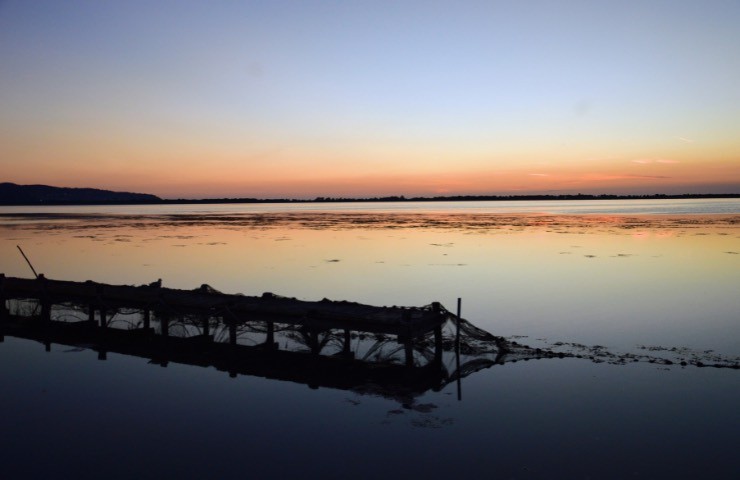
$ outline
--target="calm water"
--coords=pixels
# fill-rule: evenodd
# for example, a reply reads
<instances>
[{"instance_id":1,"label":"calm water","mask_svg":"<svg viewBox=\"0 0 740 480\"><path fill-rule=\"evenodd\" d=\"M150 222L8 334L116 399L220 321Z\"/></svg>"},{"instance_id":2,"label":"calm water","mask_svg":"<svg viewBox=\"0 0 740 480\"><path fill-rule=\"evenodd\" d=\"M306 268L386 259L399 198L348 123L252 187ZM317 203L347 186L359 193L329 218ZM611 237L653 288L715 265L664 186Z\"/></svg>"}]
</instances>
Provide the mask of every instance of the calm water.
<instances>
[{"instance_id":1,"label":"calm water","mask_svg":"<svg viewBox=\"0 0 740 480\"><path fill-rule=\"evenodd\" d=\"M52 278L138 285L161 278L165 286L191 289L207 283L223 292L256 295L265 291L312 300L327 297L380 305L423 305L438 300L452 309L458 297L463 299L463 317L489 331L534 345L560 342L601 345L618 352L640 352L647 346L740 357L740 200L696 200L684 201L502 202L415 204L341 204L0 208L0 272L12 277L32 275L15 246L22 245L37 270ZM10 476L152 477L166 476L366 478L416 476L484 475L491 478L731 478L740 473L736 457L740 376L736 370L638 364L618 366L574 359L521 362L483 370L465 378L460 402L453 387L428 392L413 405L402 405L383 397L246 376L231 378L221 371L171 363L166 369L133 357L111 354L102 362L90 348L53 345L48 353L42 344L7 336L0 346L1 407L6 416L0 454Z\"/></svg>"},{"instance_id":2,"label":"calm water","mask_svg":"<svg viewBox=\"0 0 740 480\"><path fill-rule=\"evenodd\" d=\"M293 211L370 212L409 212L428 213L433 212L450 213L454 212L471 213L539 213L562 214L740 214L740 199L678 199L676 200L595 200L573 201L500 201L428 202L307 203L287 204L238 204L106 206L0 207L1 212L38 213L58 212L63 213L96 213L105 212L117 214L181 214L248 213Z\"/></svg>"}]
</instances>

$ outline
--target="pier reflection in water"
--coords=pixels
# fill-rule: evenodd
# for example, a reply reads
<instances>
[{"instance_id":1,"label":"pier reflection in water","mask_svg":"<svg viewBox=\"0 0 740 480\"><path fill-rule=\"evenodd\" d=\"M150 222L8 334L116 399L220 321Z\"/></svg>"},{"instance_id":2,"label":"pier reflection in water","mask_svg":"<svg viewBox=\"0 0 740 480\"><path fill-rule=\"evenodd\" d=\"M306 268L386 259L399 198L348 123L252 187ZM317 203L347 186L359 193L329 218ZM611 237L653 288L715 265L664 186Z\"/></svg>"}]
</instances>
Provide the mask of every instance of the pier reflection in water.
<instances>
[{"instance_id":1,"label":"pier reflection in water","mask_svg":"<svg viewBox=\"0 0 740 480\"><path fill-rule=\"evenodd\" d=\"M739 397L737 316L738 253L737 207L721 217L484 215L272 215L231 213L251 207L215 207L227 215L204 215L199 205L193 215L156 216L138 206L129 218L114 208L89 207L84 215L25 214L1 218L2 270L13 277L32 274L15 247L20 243L38 269L53 278L139 284L162 277L166 286L188 290L206 281L223 291L256 294L269 290L311 300L329 296L376 304L424 304L437 299L450 308L458 295L464 295L464 316L491 332L586 359L514 362L537 358L538 351L514 346L497 362L497 342L462 338L458 372L454 349L454 316L442 327L442 373L413 391L406 371L423 377L434 340L433 330L413 343L413 367L406 367L406 351L398 335L350 329L351 356L342 356L344 328L310 331L273 318L275 348L265 348L268 323L251 313L251 333L236 327L237 347L229 346L228 312L209 315L207 338L201 318L189 311L150 305L150 333L134 332L144 327L144 309L107 305L103 330L98 307L90 324L88 302L71 305L8 298L0 355L0 410L3 414L0 454L3 478L419 478L455 478L470 471L497 478L736 478ZM232 362L216 368L211 350L238 350L245 366L270 365L272 377L247 374ZM398 383L356 376L348 366L362 362L370 372L404 371ZM280 357L289 358L291 375L303 368L311 377L279 379ZM354 379L349 389L330 387L325 364L338 365L335 380ZM117 342L130 348L160 345L140 356L115 353ZM69 340L49 334L68 327L77 333ZM463 377L464 401L456 401L456 378ZM48 325L35 325L47 311ZM631 352L611 357L605 350ZM168 337L160 338L164 318ZM718 352L734 357L716 360Z\"/></svg>"},{"instance_id":2,"label":"pier reflection in water","mask_svg":"<svg viewBox=\"0 0 740 480\"><path fill-rule=\"evenodd\" d=\"M348 302L307 302L265 294L261 297L247 297L222 294L205 285L193 291L163 289L160 284L138 287L47 280L43 276L35 280L1 277L6 304L2 310L4 334L42 342L48 351L52 344L86 347L98 351L98 359L105 360L109 352L145 358L151 363L166 366L171 362L215 368L232 376L245 375L302 383L312 388L326 387L391 398L407 406L428 390L438 390L478 370L509 360L558 356L551 352L519 346L475 327L437 304L419 308L375 307Z\"/></svg>"},{"instance_id":3,"label":"pier reflection in water","mask_svg":"<svg viewBox=\"0 0 740 480\"><path fill-rule=\"evenodd\" d=\"M728 368L692 369L667 375L661 368L633 369L572 360L514 363L519 360L577 356L525 347L483 331L439 307L412 309L370 307L346 302L304 302L272 296L240 298L253 312L239 314L239 300L230 295L231 307L218 309L186 308L174 298L224 298L206 287L191 291L171 290L158 286L128 287L102 286L102 295L98 284L1 278L3 346L0 350L0 373L13 392L0 398L7 434L0 442L9 460L4 470L10 477L141 478L243 478L283 478L301 474L312 478L447 477L457 473L457 463L447 461L451 451L469 465L510 478L569 478L602 473L615 454L635 459L628 464L610 465L614 472L601 478L623 478L635 470L653 478L666 472L673 478L705 472L721 478L734 469L732 413L735 409L736 379ZM413 311L411 318L431 320L410 337L391 321L371 329L354 315L329 319L329 311L378 311L391 319ZM305 311L302 315L256 313L256 306L293 306L285 311ZM706 445L698 457L695 443L670 442L688 431ZM608 430L612 447L604 448L601 441L582 441ZM593 362L621 363L625 358L604 357L600 347ZM495 382L478 370L505 363L507 368L496 369ZM458 402L461 381L466 377L466 402ZM139 358L168 369L136 365ZM634 434L648 429L661 439ZM33 348L29 341L42 343L49 352ZM724 385L724 390L711 391L712 382ZM709 465L704 459L711 456L719 460ZM135 291L131 302L120 300ZM60 294L71 289L78 296Z\"/></svg>"}]
</instances>

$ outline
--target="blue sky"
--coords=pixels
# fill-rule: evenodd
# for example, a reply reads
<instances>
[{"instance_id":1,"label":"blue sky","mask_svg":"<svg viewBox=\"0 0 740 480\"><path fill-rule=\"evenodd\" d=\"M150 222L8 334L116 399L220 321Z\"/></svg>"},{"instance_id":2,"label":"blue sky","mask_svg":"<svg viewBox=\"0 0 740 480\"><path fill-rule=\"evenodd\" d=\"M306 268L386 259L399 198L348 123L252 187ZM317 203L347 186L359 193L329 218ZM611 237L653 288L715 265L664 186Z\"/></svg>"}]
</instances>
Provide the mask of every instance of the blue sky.
<instances>
[{"instance_id":1,"label":"blue sky","mask_svg":"<svg viewBox=\"0 0 740 480\"><path fill-rule=\"evenodd\" d=\"M0 162L8 181L144 190L166 196L230 196L556 192L579 191L636 193L739 190L740 178L740 2L630 2L481 2L305 2L18 2L0 2L0 141Z\"/></svg>"}]
</instances>

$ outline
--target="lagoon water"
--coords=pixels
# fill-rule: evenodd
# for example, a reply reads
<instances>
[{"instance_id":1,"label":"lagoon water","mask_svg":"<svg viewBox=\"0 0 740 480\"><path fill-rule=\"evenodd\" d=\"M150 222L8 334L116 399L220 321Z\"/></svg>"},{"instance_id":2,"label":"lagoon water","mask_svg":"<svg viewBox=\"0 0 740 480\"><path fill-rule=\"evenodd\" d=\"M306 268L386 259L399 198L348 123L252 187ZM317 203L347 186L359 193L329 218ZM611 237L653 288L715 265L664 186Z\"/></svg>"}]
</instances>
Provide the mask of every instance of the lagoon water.
<instances>
[{"instance_id":1,"label":"lagoon water","mask_svg":"<svg viewBox=\"0 0 740 480\"><path fill-rule=\"evenodd\" d=\"M461 296L463 317L485 330L535 346L599 345L616 352L664 351L675 356L717 355L732 364L740 355L740 200L634 200L625 201L204 205L85 207L0 207L0 271L8 276L32 276L15 246L20 244L35 266L49 278L140 285L161 278L165 287L191 289L206 283L223 292L258 295L266 291L307 300L342 299L377 305L424 305L438 300L451 309ZM571 359L509 363L477 372L462 380L462 401L452 388L428 392L405 406L380 396L246 376L231 377L217 370L174 364L162 368L133 357L111 354L102 363L91 349L54 346L47 352L37 343L8 336L0 346L0 377L5 388L0 401L6 420L0 447L4 468L12 476L151 478L160 476L277 478L302 475L312 478L443 477L466 475L499 478L733 478L740 474L740 461L736 459L740 376L737 370L643 363L620 365Z\"/></svg>"}]
</instances>

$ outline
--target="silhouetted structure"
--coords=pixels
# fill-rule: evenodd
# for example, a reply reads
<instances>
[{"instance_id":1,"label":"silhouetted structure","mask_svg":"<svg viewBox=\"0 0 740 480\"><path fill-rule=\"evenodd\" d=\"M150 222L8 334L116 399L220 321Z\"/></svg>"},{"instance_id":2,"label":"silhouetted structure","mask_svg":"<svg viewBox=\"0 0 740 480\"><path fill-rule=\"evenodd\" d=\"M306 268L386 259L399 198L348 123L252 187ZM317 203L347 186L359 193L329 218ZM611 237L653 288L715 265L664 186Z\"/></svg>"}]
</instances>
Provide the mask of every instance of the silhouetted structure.
<instances>
[{"instance_id":1,"label":"silhouetted structure","mask_svg":"<svg viewBox=\"0 0 740 480\"><path fill-rule=\"evenodd\" d=\"M515 345L477 328L447 311L438 302L425 307L378 307L343 301L308 302L266 293L259 297L223 294L206 285L194 290L175 290L161 287L161 281L139 287L50 280L41 275L36 279L6 277L0 273L0 322L3 334L39 341L50 350L51 344L84 345L97 351L103 361L109 352L138 356L163 366L171 362L217 368L234 376L242 374L303 383L313 387L330 387L386 396L406 403L429 389L438 389L478 370L510 359L550 357L558 355Z\"/></svg>"},{"instance_id":2,"label":"silhouetted structure","mask_svg":"<svg viewBox=\"0 0 740 480\"><path fill-rule=\"evenodd\" d=\"M456 381L460 397L460 380L479 370L506 363L533 359L575 357L617 364L639 361L669 365L671 360L643 354L616 355L599 346L581 348L567 353L528 347L491 334L454 315L437 302L425 307L378 307L343 301L307 302L266 293L259 297L223 294L204 284L194 291L163 288L160 280L139 287L49 280L42 275L35 279L12 278L0 274L0 343L7 335L41 342L49 351L54 343L96 350L101 361L111 352L145 358L151 363L165 367L171 362L218 369L232 376L249 375L304 384L312 388L326 387L388 397L408 406L427 390L438 390ZM699 356L679 364L739 369L737 359L709 359Z\"/></svg>"}]
</instances>

